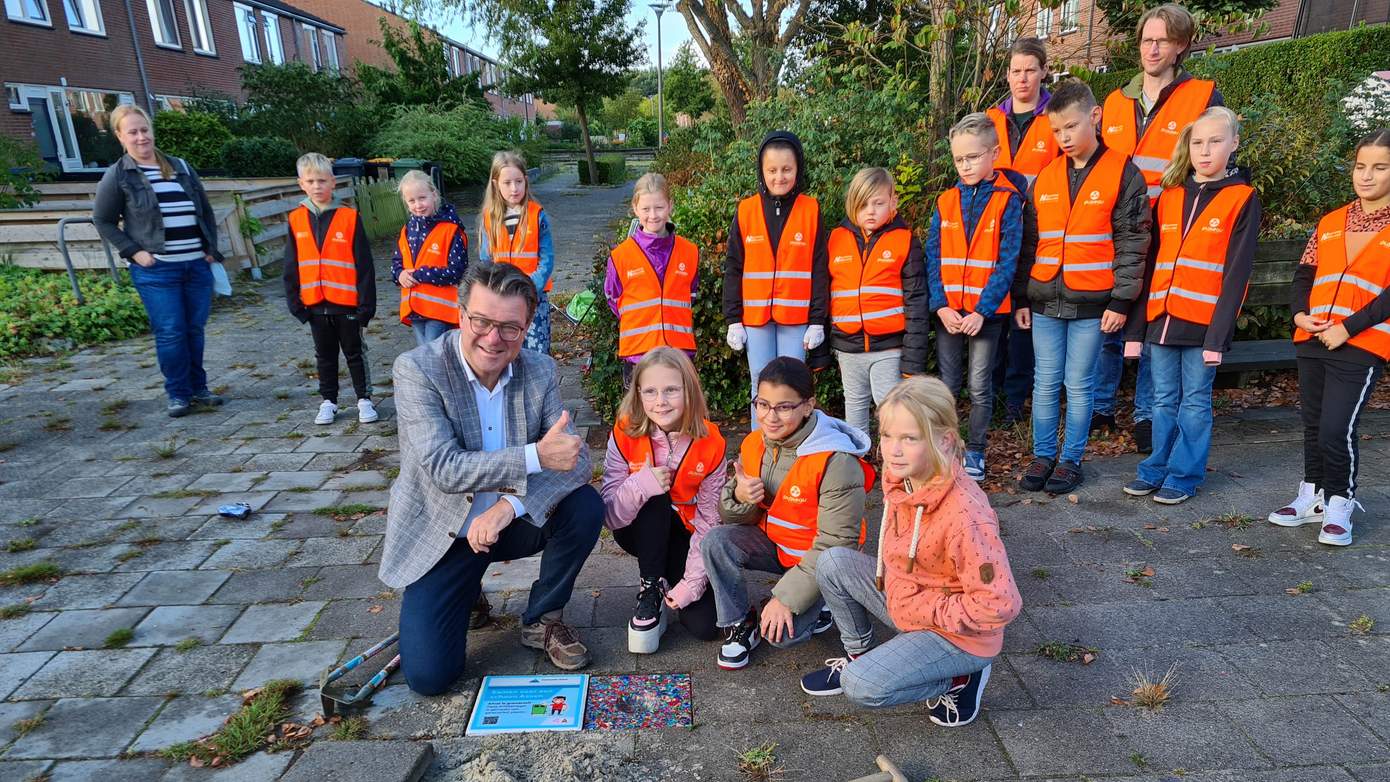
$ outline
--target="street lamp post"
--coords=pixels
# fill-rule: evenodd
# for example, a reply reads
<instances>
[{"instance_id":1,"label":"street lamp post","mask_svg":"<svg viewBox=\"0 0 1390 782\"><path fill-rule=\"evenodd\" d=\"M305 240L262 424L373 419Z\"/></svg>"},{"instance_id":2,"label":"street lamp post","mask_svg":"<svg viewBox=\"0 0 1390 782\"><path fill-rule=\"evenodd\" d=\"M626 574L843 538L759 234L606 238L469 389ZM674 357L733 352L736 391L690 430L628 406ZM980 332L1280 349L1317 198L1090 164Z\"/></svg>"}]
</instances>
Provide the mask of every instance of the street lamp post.
<instances>
[{"instance_id":1,"label":"street lamp post","mask_svg":"<svg viewBox=\"0 0 1390 782\"><path fill-rule=\"evenodd\" d=\"M661 16L669 5L659 2L650 4L651 9L655 12L657 20L657 36L658 60L657 65L658 89L657 102L658 138L658 148L663 147L664 135L664 97L662 67Z\"/></svg>"}]
</instances>

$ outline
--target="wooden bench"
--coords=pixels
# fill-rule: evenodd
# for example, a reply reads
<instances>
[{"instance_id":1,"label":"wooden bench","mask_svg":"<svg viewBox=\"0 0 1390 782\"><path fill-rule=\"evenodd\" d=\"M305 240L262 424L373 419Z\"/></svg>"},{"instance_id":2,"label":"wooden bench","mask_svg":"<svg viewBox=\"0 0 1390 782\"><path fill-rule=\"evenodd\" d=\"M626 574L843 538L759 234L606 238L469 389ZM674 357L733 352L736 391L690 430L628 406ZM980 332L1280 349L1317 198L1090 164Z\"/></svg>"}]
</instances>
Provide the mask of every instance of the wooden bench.
<instances>
[{"instance_id":1,"label":"wooden bench","mask_svg":"<svg viewBox=\"0 0 1390 782\"><path fill-rule=\"evenodd\" d=\"M1247 307L1263 305L1286 308L1294 273L1305 245L1305 240L1277 240L1258 242L1246 303ZM1225 355L1218 373L1242 373L1242 380L1249 377L1249 373L1267 370L1292 368L1296 365L1294 346L1290 338L1236 341Z\"/></svg>"}]
</instances>

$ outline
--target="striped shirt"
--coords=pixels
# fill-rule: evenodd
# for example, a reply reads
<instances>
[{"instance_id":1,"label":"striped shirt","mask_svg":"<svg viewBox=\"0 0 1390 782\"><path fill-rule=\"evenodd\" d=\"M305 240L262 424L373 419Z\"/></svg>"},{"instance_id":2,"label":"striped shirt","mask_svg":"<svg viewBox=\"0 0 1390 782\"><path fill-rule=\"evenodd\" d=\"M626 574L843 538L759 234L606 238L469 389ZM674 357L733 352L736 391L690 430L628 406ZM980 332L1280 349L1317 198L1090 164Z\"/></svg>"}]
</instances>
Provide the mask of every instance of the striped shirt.
<instances>
[{"instance_id":1,"label":"striped shirt","mask_svg":"<svg viewBox=\"0 0 1390 782\"><path fill-rule=\"evenodd\" d=\"M185 262L204 259L205 248L202 234L197 224L196 205L176 179L164 179L158 166L140 165L140 169L147 178L157 197L165 233L165 252L153 254L156 260L166 262Z\"/></svg>"}]
</instances>

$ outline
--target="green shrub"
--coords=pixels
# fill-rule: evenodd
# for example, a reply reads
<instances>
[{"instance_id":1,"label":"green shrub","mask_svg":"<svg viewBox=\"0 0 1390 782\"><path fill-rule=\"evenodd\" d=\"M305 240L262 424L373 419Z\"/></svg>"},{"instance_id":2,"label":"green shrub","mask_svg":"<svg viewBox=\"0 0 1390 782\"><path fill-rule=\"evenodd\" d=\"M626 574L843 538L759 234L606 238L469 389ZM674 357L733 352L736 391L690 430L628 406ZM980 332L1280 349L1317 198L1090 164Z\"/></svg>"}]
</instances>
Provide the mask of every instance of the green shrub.
<instances>
[{"instance_id":1,"label":"green shrub","mask_svg":"<svg viewBox=\"0 0 1390 782\"><path fill-rule=\"evenodd\" d=\"M229 176L242 177L276 177L295 176L295 165L300 152L291 141L282 138L257 136L231 139L224 146L222 152L222 164Z\"/></svg>"},{"instance_id":2,"label":"green shrub","mask_svg":"<svg viewBox=\"0 0 1390 782\"><path fill-rule=\"evenodd\" d=\"M326 70L316 72L300 61L280 65L246 65L241 68L242 84L247 96L237 131L245 135L287 138L302 152L319 152L330 157L362 156L382 117L381 109L364 99L359 85L347 76Z\"/></svg>"},{"instance_id":3,"label":"green shrub","mask_svg":"<svg viewBox=\"0 0 1390 782\"><path fill-rule=\"evenodd\" d=\"M196 169L214 168L221 164L223 147L233 136L217 115L203 112L185 112L169 110L156 113L154 127L158 145L162 151L184 159Z\"/></svg>"},{"instance_id":4,"label":"green shrub","mask_svg":"<svg viewBox=\"0 0 1390 782\"><path fill-rule=\"evenodd\" d=\"M626 180L626 160L622 154L596 155L595 161L598 177L598 182L591 182L589 167L586 159L581 156L577 163L579 181L580 185L601 184L617 184Z\"/></svg>"},{"instance_id":5,"label":"green shrub","mask_svg":"<svg viewBox=\"0 0 1390 782\"><path fill-rule=\"evenodd\" d=\"M476 183L486 181L493 153L500 149L513 147L521 140L512 135L520 126L502 121L491 112L470 104L445 111L424 107L400 108L374 138L371 147L373 155L417 158L440 162L445 180L457 184Z\"/></svg>"},{"instance_id":6,"label":"green shrub","mask_svg":"<svg viewBox=\"0 0 1390 782\"><path fill-rule=\"evenodd\" d=\"M84 272L79 274L82 290L87 303L80 306L75 302L66 274L0 265L0 359L44 353L135 336L146 332L148 327L144 309L135 288L126 281L114 285L106 272Z\"/></svg>"},{"instance_id":7,"label":"green shrub","mask_svg":"<svg viewBox=\"0 0 1390 782\"><path fill-rule=\"evenodd\" d=\"M38 192L33 186L34 182L47 177L42 159L33 143L21 141L7 136L0 136L0 208L16 208L30 205L38 200Z\"/></svg>"}]
</instances>

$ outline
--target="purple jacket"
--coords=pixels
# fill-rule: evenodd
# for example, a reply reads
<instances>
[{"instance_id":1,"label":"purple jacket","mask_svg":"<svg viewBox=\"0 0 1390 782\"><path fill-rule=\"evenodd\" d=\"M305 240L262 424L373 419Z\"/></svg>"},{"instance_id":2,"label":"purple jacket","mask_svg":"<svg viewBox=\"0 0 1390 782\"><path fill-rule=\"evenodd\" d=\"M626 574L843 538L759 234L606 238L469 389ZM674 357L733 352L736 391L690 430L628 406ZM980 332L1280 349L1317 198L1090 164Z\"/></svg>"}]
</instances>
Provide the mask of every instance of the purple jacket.
<instances>
[{"instance_id":1,"label":"purple jacket","mask_svg":"<svg viewBox=\"0 0 1390 782\"><path fill-rule=\"evenodd\" d=\"M670 260L676 234L674 225L668 222L666 236L656 236L645 232L639 227L634 228L631 235L647 257L659 279L664 280L664 274ZM618 315L618 303L623 291L623 282L619 277L611 254L607 263L604 287L605 296L613 313ZM698 267L692 278L692 302L698 290ZM629 356L625 359L632 363L638 362L642 356Z\"/></svg>"}]
</instances>

